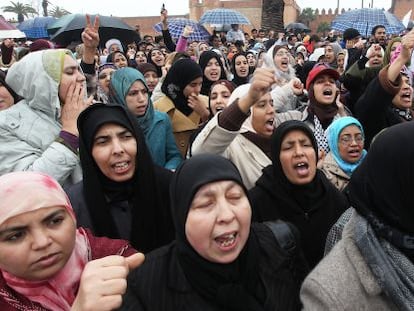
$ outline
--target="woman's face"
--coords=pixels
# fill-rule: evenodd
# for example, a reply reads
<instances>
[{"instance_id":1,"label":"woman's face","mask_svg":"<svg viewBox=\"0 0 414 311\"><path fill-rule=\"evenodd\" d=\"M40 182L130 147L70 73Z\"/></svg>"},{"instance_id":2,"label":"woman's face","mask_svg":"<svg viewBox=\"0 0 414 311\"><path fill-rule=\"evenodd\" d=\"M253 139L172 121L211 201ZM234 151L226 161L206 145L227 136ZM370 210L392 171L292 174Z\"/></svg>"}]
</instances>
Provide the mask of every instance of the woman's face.
<instances>
[{"instance_id":1,"label":"woman's face","mask_svg":"<svg viewBox=\"0 0 414 311\"><path fill-rule=\"evenodd\" d=\"M98 75L98 82L103 91L107 94L109 93L109 88L111 76L115 70L116 69L110 68L105 68L107 69L103 69Z\"/></svg>"},{"instance_id":2,"label":"woman's face","mask_svg":"<svg viewBox=\"0 0 414 311\"><path fill-rule=\"evenodd\" d=\"M404 75L402 75L401 84L399 92L395 95L392 101L393 105L398 108L401 109L406 109L411 108L413 97L412 99L413 94L413 90L411 85L410 84L408 77Z\"/></svg>"},{"instance_id":3,"label":"woman's face","mask_svg":"<svg viewBox=\"0 0 414 311\"><path fill-rule=\"evenodd\" d=\"M42 208L15 216L8 219L0 225L0 269L8 272L17 277L32 281L39 281L49 279L58 273L65 265L71 256L75 243L76 226L72 218L64 207L58 206Z\"/></svg>"},{"instance_id":4,"label":"woman's face","mask_svg":"<svg viewBox=\"0 0 414 311\"><path fill-rule=\"evenodd\" d=\"M208 51L209 50L209 46L207 44L203 43L201 45L200 43L198 50L199 48L199 55L201 55L204 51Z\"/></svg>"},{"instance_id":5,"label":"woman's face","mask_svg":"<svg viewBox=\"0 0 414 311\"><path fill-rule=\"evenodd\" d=\"M14 99L13 97L7 89L7 88L0 83L0 111L8 108L13 105L14 105Z\"/></svg>"},{"instance_id":6,"label":"woman's face","mask_svg":"<svg viewBox=\"0 0 414 311\"><path fill-rule=\"evenodd\" d=\"M338 68L344 68L345 55L343 54L338 54L337 59L337 64Z\"/></svg>"},{"instance_id":7,"label":"woman's face","mask_svg":"<svg viewBox=\"0 0 414 311\"><path fill-rule=\"evenodd\" d=\"M154 92L153 91L158 83L159 79L159 78L156 72L152 71L147 71L144 75L145 80L150 92Z\"/></svg>"},{"instance_id":8,"label":"woman's face","mask_svg":"<svg viewBox=\"0 0 414 311\"><path fill-rule=\"evenodd\" d=\"M335 101L337 89L334 78L326 74L322 74L316 78L314 82L313 91L314 89L314 95L317 102L328 105L331 104Z\"/></svg>"},{"instance_id":9,"label":"woman's face","mask_svg":"<svg viewBox=\"0 0 414 311\"><path fill-rule=\"evenodd\" d=\"M66 98L68 94L69 86L79 84L82 88L85 87L84 83L85 77L79 68L77 61L68 55L65 55L62 74L59 86L59 97L61 102L64 103Z\"/></svg>"},{"instance_id":10,"label":"woman's face","mask_svg":"<svg viewBox=\"0 0 414 311\"><path fill-rule=\"evenodd\" d=\"M108 123L101 126L95 135L92 150L92 155L101 173L111 180L117 182L121 182L129 180L134 176L136 164L137 146L136 139L130 131L124 127L120 125L112 123Z\"/></svg>"},{"instance_id":11,"label":"woman's face","mask_svg":"<svg viewBox=\"0 0 414 311\"><path fill-rule=\"evenodd\" d=\"M142 81L136 80L131 86L125 98L125 101L130 112L131 112L136 116L143 116L145 113L148 106L148 101L149 95L147 90L145 86Z\"/></svg>"},{"instance_id":12,"label":"woman's face","mask_svg":"<svg viewBox=\"0 0 414 311\"><path fill-rule=\"evenodd\" d=\"M200 77L193 80L185 87L183 91L183 95L187 98L192 94L197 95L199 95L201 90L202 84L202 77Z\"/></svg>"},{"instance_id":13,"label":"woman's face","mask_svg":"<svg viewBox=\"0 0 414 311\"><path fill-rule=\"evenodd\" d=\"M391 46L391 52L394 52L397 48L400 44L401 46L401 42L397 41L395 41Z\"/></svg>"},{"instance_id":14,"label":"woman's face","mask_svg":"<svg viewBox=\"0 0 414 311\"><path fill-rule=\"evenodd\" d=\"M113 56L113 62L115 66L119 69L120 68L127 67L128 65L128 63L126 57L121 53L115 53Z\"/></svg>"},{"instance_id":15,"label":"woman's face","mask_svg":"<svg viewBox=\"0 0 414 311\"><path fill-rule=\"evenodd\" d=\"M249 53L251 54L247 54L246 56L248 64L251 67L256 67L256 58L253 54Z\"/></svg>"},{"instance_id":16,"label":"woman's face","mask_svg":"<svg viewBox=\"0 0 414 311\"><path fill-rule=\"evenodd\" d=\"M218 84L214 85L211 91L210 98L210 107L213 114L214 115L219 111L223 110L228 104L231 93L230 91L225 85L221 84Z\"/></svg>"},{"instance_id":17,"label":"woman's face","mask_svg":"<svg viewBox=\"0 0 414 311\"><path fill-rule=\"evenodd\" d=\"M161 50L155 49L153 51L152 49L150 56L151 54L151 60L157 65L155 66L161 67L165 65L165 57Z\"/></svg>"},{"instance_id":18,"label":"woman's face","mask_svg":"<svg viewBox=\"0 0 414 311\"><path fill-rule=\"evenodd\" d=\"M205 185L200 188L195 195L188 213L185 228L186 238L194 250L203 258L211 262L223 264L231 263L236 260L245 245L249 235L251 218L251 208L246 195L242 187L233 181L217 181Z\"/></svg>"},{"instance_id":19,"label":"woman's face","mask_svg":"<svg viewBox=\"0 0 414 311\"><path fill-rule=\"evenodd\" d=\"M327 63L331 63L335 61L335 53L331 45L327 45L325 48L325 60Z\"/></svg>"},{"instance_id":20,"label":"woman's face","mask_svg":"<svg viewBox=\"0 0 414 311\"><path fill-rule=\"evenodd\" d=\"M364 138L361 131L359 127L355 125L349 125L342 130L339 136L338 141L338 146L339 154L344 161L350 163L355 163L359 161L362 155L362 151L364 147Z\"/></svg>"},{"instance_id":21,"label":"woman's face","mask_svg":"<svg viewBox=\"0 0 414 311\"><path fill-rule=\"evenodd\" d=\"M310 183L314 179L316 172L316 168L317 156L311 142L310 138L301 130L292 130L286 134L281 143L280 160L283 172L288 180L293 184L298 185L302 185Z\"/></svg>"},{"instance_id":22,"label":"woman's face","mask_svg":"<svg viewBox=\"0 0 414 311\"><path fill-rule=\"evenodd\" d=\"M145 52L141 51L138 51L135 56L135 60L137 64L143 63L147 63L147 58Z\"/></svg>"},{"instance_id":23,"label":"woman's face","mask_svg":"<svg viewBox=\"0 0 414 311\"><path fill-rule=\"evenodd\" d=\"M216 58L211 58L207 64L204 70L204 74L207 79L211 81L218 81L220 78L221 72L221 68Z\"/></svg>"},{"instance_id":24,"label":"woman's face","mask_svg":"<svg viewBox=\"0 0 414 311\"><path fill-rule=\"evenodd\" d=\"M261 68L263 64L265 55L267 54L265 53L260 53L258 57L257 68Z\"/></svg>"},{"instance_id":25,"label":"woman's face","mask_svg":"<svg viewBox=\"0 0 414 311\"><path fill-rule=\"evenodd\" d=\"M242 77L247 77L249 73L249 66L247 60L247 59L244 55L240 55L236 57L235 62L235 72L237 76Z\"/></svg>"},{"instance_id":26,"label":"woman's face","mask_svg":"<svg viewBox=\"0 0 414 311\"><path fill-rule=\"evenodd\" d=\"M274 59L274 63L277 69L281 70L283 72L287 72L289 69L289 56L290 54L288 50L284 48L280 48L275 54Z\"/></svg>"},{"instance_id":27,"label":"woman's face","mask_svg":"<svg viewBox=\"0 0 414 311\"><path fill-rule=\"evenodd\" d=\"M266 93L252 108L252 127L260 136L269 137L272 135L274 128L274 123L275 113L273 105L273 100L270 93Z\"/></svg>"},{"instance_id":28,"label":"woman's face","mask_svg":"<svg viewBox=\"0 0 414 311\"><path fill-rule=\"evenodd\" d=\"M368 61L369 67L380 66L382 65L383 60L383 56L381 52L376 52L370 57Z\"/></svg>"}]
</instances>

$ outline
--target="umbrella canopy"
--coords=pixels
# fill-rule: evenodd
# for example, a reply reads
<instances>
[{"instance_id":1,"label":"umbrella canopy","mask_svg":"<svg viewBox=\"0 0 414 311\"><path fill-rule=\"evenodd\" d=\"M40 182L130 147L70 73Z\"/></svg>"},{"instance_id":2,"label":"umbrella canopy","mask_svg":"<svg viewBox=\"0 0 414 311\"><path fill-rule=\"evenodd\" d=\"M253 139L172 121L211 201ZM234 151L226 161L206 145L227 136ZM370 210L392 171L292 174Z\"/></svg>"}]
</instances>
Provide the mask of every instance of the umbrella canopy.
<instances>
[{"instance_id":1,"label":"umbrella canopy","mask_svg":"<svg viewBox=\"0 0 414 311\"><path fill-rule=\"evenodd\" d=\"M286 31L292 31L296 33L297 32L310 32L310 30L305 24L297 22L292 22L294 23L290 23L285 27Z\"/></svg>"},{"instance_id":2,"label":"umbrella canopy","mask_svg":"<svg viewBox=\"0 0 414 311\"><path fill-rule=\"evenodd\" d=\"M234 10L221 8L206 11L200 19L200 24L251 24L249 20L242 14Z\"/></svg>"},{"instance_id":3,"label":"umbrella canopy","mask_svg":"<svg viewBox=\"0 0 414 311\"><path fill-rule=\"evenodd\" d=\"M64 16L48 27L48 33L55 33L51 36L51 40L66 47L72 42L81 41L81 34L86 26L86 14L72 14ZM104 47L105 42L112 38L119 39L125 46L133 41L138 36L134 29L117 17L107 16L99 16L100 20L99 34L100 38L100 44ZM91 15L91 22L93 23L96 15Z\"/></svg>"},{"instance_id":4,"label":"umbrella canopy","mask_svg":"<svg viewBox=\"0 0 414 311\"><path fill-rule=\"evenodd\" d=\"M56 21L56 18L49 16L45 17L37 17L30 19L25 20L17 26L18 29L25 33L28 39L49 38L49 35L47 31L47 27Z\"/></svg>"},{"instance_id":5,"label":"umbrella canopy","mask_svg":"<svg viewBox=\"0 0 414 311\"><path fill-rule=\"evenodd\" d=\"M25 38L26 36L24 33L19 30L14 26L5 20L3 16L0 16L0 39L13 38L17 38L15 39L21 38Z\"/></svg>"},{"instance_id":6,"label":"umbrella canopy","mask_svg":"<svg viewBox=\"0 0 414 311\"><path fill-rule=\"evenodd\" d=\"M370 35L372 28L377 25L383 25L385 28L387 33L392 34L398 34L404 30L405 28L401 21L392 14L386 11L380 9L366 8L348 11L339 15L334 19L331 25L332 29L344 32L343 31L349 28L353 28L357 29L360 33L366 37Z\"/></svg>"},{"instance_id":7,"label":"umbrella canopy","mask_svg":"<svg viewBox=\"0 0 414 311\"><path fill-rule=\"evenodd\" d=\"M204 41L209 40L210 34L205 27L195 21L183 18L172 19L168 20L168 28L172 38L176 39L180 37L182 33L185 26L188 25L192 26L193 32L188 38L189 41ZM155 31L162 33L162 24L158 23L153 27Z\"/></svg>"}]
</instances>

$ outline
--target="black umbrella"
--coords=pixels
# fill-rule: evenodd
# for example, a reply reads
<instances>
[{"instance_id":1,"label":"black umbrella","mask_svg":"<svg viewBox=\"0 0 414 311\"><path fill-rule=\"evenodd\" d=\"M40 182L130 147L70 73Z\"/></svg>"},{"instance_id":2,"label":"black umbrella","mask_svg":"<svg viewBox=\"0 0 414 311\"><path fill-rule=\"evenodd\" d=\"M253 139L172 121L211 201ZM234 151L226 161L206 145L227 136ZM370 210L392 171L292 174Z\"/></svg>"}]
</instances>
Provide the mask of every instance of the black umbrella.
<instances>
[{"instance_id":1,"label":"black umbrella","mask_svg":"<svg viewBox=\"0 0 414 311\"><path fill-rule=\"evenodd\" d=\"M64 16L48 27L48 33L54 33L51 37L51 41L55 42L63 46L67 46L72 42L81 42L81 34L86 26L86 14L72 14ZM119 39L125 46L133 41L137 38L137 34L134 29L119 18L110 16L99 16L100 24L99 31L100 41L100 45L104 46L105 42L112 38ZM91 15L91 23L93 24L96 15Z\"/></svg>"},{"instance_id":2,"label":"black umbrella","mask_svg":"<svg viewBox=\"0 0 414 311\"><path fill-rule=\"evenodd\" d=\"M285 27L286 31L292 31L296 33L297 32L310 32L310 30L305 24L297 22L292 22L294 23L290 23Z\"/></svg>"}]
</instances>

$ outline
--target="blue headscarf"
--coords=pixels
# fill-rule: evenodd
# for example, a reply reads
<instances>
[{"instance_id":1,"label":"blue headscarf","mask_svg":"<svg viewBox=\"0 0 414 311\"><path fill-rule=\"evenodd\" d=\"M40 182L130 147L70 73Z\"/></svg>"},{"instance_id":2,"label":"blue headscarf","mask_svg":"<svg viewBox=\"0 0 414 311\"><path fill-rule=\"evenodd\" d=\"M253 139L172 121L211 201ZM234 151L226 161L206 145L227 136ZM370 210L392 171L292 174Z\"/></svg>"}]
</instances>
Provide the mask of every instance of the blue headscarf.
<instances>
[{"instance_id":1,"label":"blue headscarf","mask_svg":"<svg viewBox=\"0 0 414 311\"><path fill-rule=\"evenodd\" d=\"M134 68L128 67L117 69L112 75L110 86L110 95L113 100L117 103L127 108L127 104L125 99L127 95L130 88L135 81L141 81L149 93L149 90L144 77L141 72ZM138 122L146 137L153 124L154 120L154 109L149 94L148 96L148 103L145 114L142 116L137 117Z\"/></svg>"},{"instance_id":2,"label":"blue headscarf","mask_svg":"<svg viewBox=\"0 0 414 311\"><path fill-rule=\"evenodd\" d=\"M335 160L339 166L347 175L351 176L354 170L357 168L364 158L367 152L364 148L362 151L362 155L358 162L354 163L350 163L343 160L339 152L338 144L339 136L343 129L350 125L356 125L360 129L363 136L365 136L361 123L356 119L347 115L346 117L342 117L333 121L327 130L327 138L330 150Z\"/></svg>"}]
</instances>

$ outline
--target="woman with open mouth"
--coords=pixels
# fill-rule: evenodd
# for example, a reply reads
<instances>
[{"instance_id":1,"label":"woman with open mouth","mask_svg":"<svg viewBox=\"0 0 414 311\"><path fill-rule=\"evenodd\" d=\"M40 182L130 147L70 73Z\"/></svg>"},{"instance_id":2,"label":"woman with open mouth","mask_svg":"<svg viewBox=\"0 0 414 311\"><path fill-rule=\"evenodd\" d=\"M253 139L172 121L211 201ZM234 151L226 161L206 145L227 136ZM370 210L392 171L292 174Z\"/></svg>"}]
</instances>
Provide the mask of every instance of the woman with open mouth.
<instances>
[{"instance_id":1,"label":"woman with open mouth","mask_svg":"<svg viewBox=\"0 0 414 311\"><path fill-rule=\"evenodd\" d=\"M217 155L206 155L193 156L181 164L173 178L170 190L176 237L176 241L146 255L146 260L142 266L129 275L127 291L123 298L123 305L120 310L247 310L299 310L298 287L308 268L299 254L300 250L298 244L290 254L278 244L274 234L265 224L251 224L251 209L246 190L238 170L230 161ZM294 244L298 242L293 227L279 221L292 235L290 241Z\"/></svg>"},{"instance_id":2,"label":"woman with open mouth","mask_svg":"<svg viewBox=\"0 0 414 311\"><path fill-rule=\"evenodd\" d=\"M137 121L145 136L146 142L152 157L154 164L174 171L182 159L175 142L172 130L172 126L169 118L167 114L163 112L155 110L150 97L150 91L142 73L134 68L129 67L117 70L113 75L110 86L110 97L113 103L119 104L127 108L135 116Z\"/></svg>"},{"instance_id":3,"label":"woman with open mouth","mask_svg":"<svg viewBox=\"0 0 414 311\"><path fill-rule=\"evenodd\" d=\"M60 310L64 311L75 310L114 310L121 304L119 298L123 293L128 272L142 263L144 256L137 253L126 240L112 240L105 237L96 237L88 230L76 227L77 222L69 200L64 191L55 179L43 173L26 171L4 174L0 178L0 309L4 311L23 310L37 310L41 311Z\"/></svg>"},{"instance_id":4,"label":"woman with open mouth","mask_svg":"<svg viewBox=\"0 0 414 311\"><path fill-rule=\"evenodd\" d=\"M199 64L202 70L203 74L203 80L200 94L208 96L211 88L211 85L215 82L219 80L226 79L226 73L219 55L215 51L209 50L202 53L199 60Z\"/></svg>"},{"instance_id":5,"label":"woman with open mouth","mask_svg":"<svg viewBox=\"0 0 414 311\"><path fill-rule=\"evenodd\" d=\"M238 87L234 90L229 99L229 105L211 119L196 137L192 144L190 152L192 154L211 153L221 155L231 160L238 168L248 189L252 188L257 180L261 175L262 169L271 163L270 157L270 138L273 132L275 119L275 111L273 105L273 101L269 91L270 87L275 81L274 75L270 70L259 68L255 71L251 84L245 84Z\"/></svg>"},{"instance_id":6,"label":"woman with open mouth","mask_svg":"<svg viewBox=\"0 0 414 311\"><path fill-rule=\"evenodd\" d=\"M327 135L330 151L323 160L321 169L325 174L328 179L338 190L342 191L348 184L352 174L362 161L367 153L364 149L364 134L361 123L356 119L348 116L337 119L328 127Z\"/></svg>"},{"instance_id":7,"label":"woman with open mouth","mask_svg":"<svg viewBox=\"0 0 414 311\"><path fill-rule=\"evenodd\" d=\"M311 269L323 258L326 238L331 227L348 207L345 196L337 190L317 167L318 155L318 147L312 131L304 122L293 120L284 122L276 129L271 141L271 152L272 164L265 168L262 175L256 183L256 187L249 191L252 205L254 220L261 222L279 219L290 222L299 229L304 255Z\"/></svg>"},{"instance_id":8,"label":"woman with open mouth","mask_svg":"<svg viewBox=\"0 0 414 311\"><path fill-rule=\"evenodd\" d=\"M363 126L366 136L365 144L368 149L375 135L376 135L385 128L404 122L412 121L414 116L412 108L413 96L413 87L412 89L413 74L406 68L406 64L410 61L414 45L414 29L401 39L401 45L397 47L393 54L391 64L386 66L379 72L378 77L371 81L363 94L355 104L355 115Z\"/></svg>"},{"instance_id":9,"label":"woman with open mouth","mask_svg":"<svg viewBox=\"0 0 414 311\"><path fill-rule=\"evenodd\" d=\"M172 172L164 168L154 165L147 147L144 135L135 117L125 108L120 105L102 104L94 104L86 109L78 118L78 126L80 141L79 149L83 176L83 180L67 190L78 220L78 225L88 228L96 235L128 240L135 248L145 252L156 248L169 242L174 238L168 200L168 187Z\"/></svg>"},{"instance_id":10,"label":"woman with open mouth","mask_svg":"<svg viewBox=\"0 0 414 311\"><path fill-rule=\"evenodd\" d=\"M249 79L249 66L246 55L245 53L238 53L233 56L231 63L231 72L233 73L233 77L232 82L237 86L239 86L248 83Z\"/></svg>"}]
</instances>

